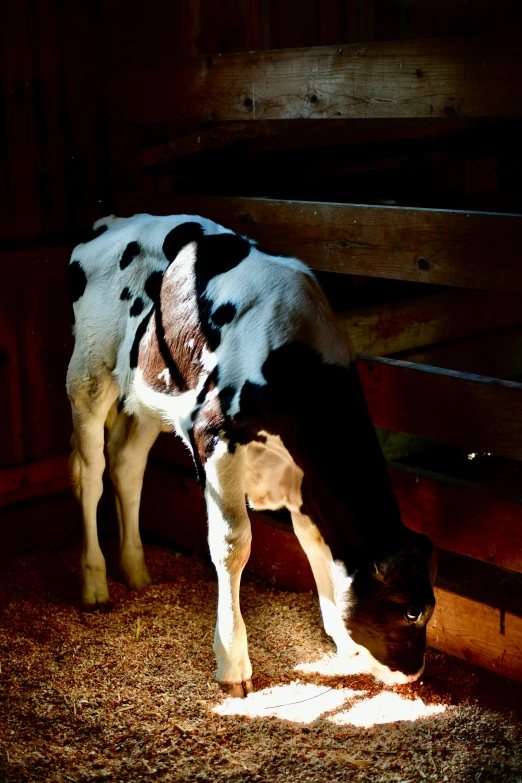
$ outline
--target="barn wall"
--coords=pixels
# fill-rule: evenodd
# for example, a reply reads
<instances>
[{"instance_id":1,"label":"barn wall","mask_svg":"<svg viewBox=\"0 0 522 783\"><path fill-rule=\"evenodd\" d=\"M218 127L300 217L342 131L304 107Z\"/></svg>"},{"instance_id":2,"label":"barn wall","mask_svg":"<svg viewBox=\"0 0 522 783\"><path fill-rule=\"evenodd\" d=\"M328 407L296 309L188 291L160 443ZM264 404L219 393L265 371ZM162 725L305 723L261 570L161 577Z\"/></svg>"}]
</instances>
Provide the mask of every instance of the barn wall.
<instances>
[{"instance_id":1,"label":"barn wall","mask_svg":"<svg viewBox=\"0 0 522 783\"><path fill-rule=\"evenodd\" d=\"M5 0L0 19L1 70L0 155L0 263L4 282L0 290L0 471L3 505L36 495L35 486L46 485L51 492L63 486L63 459L69 448L70 416L63 382L71 348L70 314L65 287L65 271L70 251L88 223L112 210L113 195L134 187L128 166L130 150L200 129L187 121L172 125L148 123L145 117L139 129L132 125L115 127L107 120L107 81L116 62L164 64L179 56L384 40L499 32L521 24L520 4L514 0L499 0L493 18L486 2L439 2L408 0L284 0L163 0L154 4L140 0L83 3L52 0L44 4L25 0ZM439 193L451 188L451 170L443 175ZM492 176L486 166L478 179ZM461 165L457 176L468 176ZM244 183L229 181L239 190Z\"/></svg>"}]
</instances>

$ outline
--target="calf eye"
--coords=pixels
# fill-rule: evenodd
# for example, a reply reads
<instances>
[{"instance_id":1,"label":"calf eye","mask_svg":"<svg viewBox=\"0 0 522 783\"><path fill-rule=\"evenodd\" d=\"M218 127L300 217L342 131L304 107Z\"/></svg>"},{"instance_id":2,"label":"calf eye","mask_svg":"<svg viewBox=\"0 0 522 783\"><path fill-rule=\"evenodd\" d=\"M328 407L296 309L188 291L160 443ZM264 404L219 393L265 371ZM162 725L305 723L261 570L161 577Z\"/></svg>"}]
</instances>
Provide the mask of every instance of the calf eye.
<instances>
[{"instance_id":1,"label":"calf eye","mask_svg":"<svg viewBox=\"0 0 522 783\"><path fill-rule=\"evenodd\" d=\"M410 623L414 623L418 621L422 614L422 609L414 606L410 606L407 610L404 615L405 619Z\"/></svg>"}]
</instances>

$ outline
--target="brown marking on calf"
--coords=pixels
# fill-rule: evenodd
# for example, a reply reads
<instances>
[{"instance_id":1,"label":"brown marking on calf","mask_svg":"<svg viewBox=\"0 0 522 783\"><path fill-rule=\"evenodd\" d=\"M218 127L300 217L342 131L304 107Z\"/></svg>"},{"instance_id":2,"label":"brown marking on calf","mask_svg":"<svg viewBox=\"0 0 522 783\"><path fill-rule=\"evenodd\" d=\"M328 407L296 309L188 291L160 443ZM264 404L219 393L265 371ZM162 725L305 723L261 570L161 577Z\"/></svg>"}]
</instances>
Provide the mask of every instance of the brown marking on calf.
<instances>
[{"instance_id":1,"label":"brown marking on calf","mask_svg":"<svg viewBox=\"0 0 522 783\"><path fill-rule=\"evenodd\" d=\"M193 439L201 464L204 466L206 462L213 454L217 440L223 429L225 416L222 411L220 402L217 396L212 399L205 402L196 415L193 428Z\"/></svg>"},{"instance_id":2,"label":"brown marking on calf","mask_svg":"<svg viewBox=\"0 0 522 783\"><path fill-rule=\"evenodd\" d=\"M168 269L163 278L158 299L149 327L152 335L146 346L140 346L138 365L142 371L145 383L155 391L168 394L176 394L196 387L202 371L201 358L203 348L207 347L207 342L200 328L195 295L188 298L186 294L186 285L180 285L180 276L184 272L172 266ZM169 370L170 378L168 383L163 374L166 369Z\"/></svg>"}]
</instances>

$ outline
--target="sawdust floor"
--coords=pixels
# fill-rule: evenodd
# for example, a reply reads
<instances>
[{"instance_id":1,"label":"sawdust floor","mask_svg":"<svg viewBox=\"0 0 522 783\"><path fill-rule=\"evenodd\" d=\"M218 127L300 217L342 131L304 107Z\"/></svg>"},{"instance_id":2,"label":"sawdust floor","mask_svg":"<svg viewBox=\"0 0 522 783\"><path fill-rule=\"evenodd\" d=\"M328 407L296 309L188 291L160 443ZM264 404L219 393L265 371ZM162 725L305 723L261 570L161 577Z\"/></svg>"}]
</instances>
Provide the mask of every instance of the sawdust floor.
<instances>
[{"instance_id":1,"label":"sawdust floor","mask_svg":"<svg viewBox=\"0 0 522 783\"><path fill-rule=\"evenodd\" d=\"M392 689L382 688L366 674L336 675L331 646L321 627L315 596L280 592L262 583L244 580L241 603L248 630L257 693L244 700L227 700L213 681L214 664L212 648L216 595L215 573L208 563L152 544L145 548L154 585L141 593L128 593L114 569L115 550L109 541L109 571L114 610L109 614L83 614L78 610L77 545L0 561L0 780L10 783L80 781L365 781L382 783L418 781L497 781L522 782L522 687L434 651L429 652L425 676L419 684Z\"/></svg>"}]
</instances>

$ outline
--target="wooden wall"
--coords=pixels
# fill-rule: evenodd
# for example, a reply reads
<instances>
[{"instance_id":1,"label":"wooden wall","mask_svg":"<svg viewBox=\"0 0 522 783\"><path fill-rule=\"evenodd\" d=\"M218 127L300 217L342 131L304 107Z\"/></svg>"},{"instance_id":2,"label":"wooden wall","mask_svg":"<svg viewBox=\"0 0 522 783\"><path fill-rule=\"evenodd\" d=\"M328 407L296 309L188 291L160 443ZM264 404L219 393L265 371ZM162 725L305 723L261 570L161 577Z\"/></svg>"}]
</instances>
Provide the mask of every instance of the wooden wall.
<instances>
[{"instance_id":1,"label":"wooden wall","mask_svg":"<svg viewBox=\"0 0 522 783\"><path fill-rule=\"evenodd\" d=\"M384 40L490 33L520 25L522 13L516 0L499 0L492 15L485 0L478 0L472 6L463 0L442 2L407 0L284 0L177 0L147 3L142 0L83 3L63 0L35 3L28 0L5 0L0 17L1 68L0 177L0 238L10 247L43 245L45 240L71 235L111 207L110 174L118 149L111 148L106 109L106 79L115 63L128 62L153 64L168 63L180 56ZM147 128L148 135L165 135L165 129Z\"/></svg>"},{"instance_id":2,"label":"wooden wall","mask_svg":"<svg viewBox=\"0 0 522 783\"><path fill-rule=\"evenodd\" d=\"M72 344L65 272L71 248L94 219L113 210L117 195L142 188L163 189L162 175L135 176L156 148L183 137L189 146L202 134L212 147L212 123L172 117L154 123L149 116L115 123L108 84L115 70L139 65L166 66L181 56L230 52L443 36L480 35L520 29L522 14L519 1L499 0L492 16L490 3L480 0L471 4L463 0L253 0L174 0L153 3L136 0L102 2L5 0L0 13L0 268L0 486L3 505L36 495L67 486L63 468L69 445L70 416L63 382ZM328 127L337 136L317 139L318 126L310 119L299 150L295 151L296 135L287 123L266 126L278 141L254 138L241 146L242 161L231 170L228 162L239 152L218 150L215 158L172 163L176 173L167 172L167 190L202 192L243 195L324 200L370 199L371 194L383 195L382 170L386 171L387 182L401 183L400 196L407 205L464 206L487 184L489 197L504 188L496 155L515 146L517 134L479 126L479 149L488 151L476 157L471 136L457 135L457 125L374 124ZM372 141L375 158L360 160L360 144ZM351 292L349 303L334 285L342 310L359 301ZM436 142L441 127L450 140L441 152ZM308 150L323 144L323 151L314 164ZM292 165L278 181L281 157ZM348 139L352 152L337 152ZM507 169L514 180L520 164ZM416 152L416 137L424 147Z\"/></svg>"}]
</instances>

